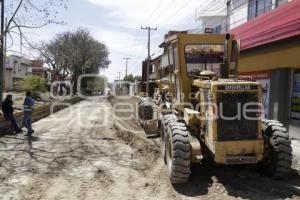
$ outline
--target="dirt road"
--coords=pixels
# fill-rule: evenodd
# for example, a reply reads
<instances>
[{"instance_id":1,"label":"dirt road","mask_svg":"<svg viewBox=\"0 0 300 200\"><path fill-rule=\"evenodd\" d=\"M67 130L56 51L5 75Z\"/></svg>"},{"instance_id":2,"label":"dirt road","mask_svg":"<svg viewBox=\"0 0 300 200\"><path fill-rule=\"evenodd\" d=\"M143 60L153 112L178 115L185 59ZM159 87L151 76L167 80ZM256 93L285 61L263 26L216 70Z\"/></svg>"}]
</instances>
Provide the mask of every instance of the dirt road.
<instances>
[{"instance_id":1,"label":"dirt road","mask_svg":"<svg viewBox=\"0 0 300 200\"><path fill-rule=\"evenodd\" d=\"M120 139L117 135L121 135L113 127L114 118L111 105L103 100L89 100L72 106L34 124L35 138L28 140L24 135L12 136L5 136L0 139L0 200L28 200L41 199L45 200L78 199L96 200L101 199L227 199L245 198L250 199L274 199L297 198L295 194L300 194L296 186L300 185L298 172L294 171L290 179L286 182L280 182L259 176L252 167L232 168L205 164L200 167L193 169L193 176L190 182L185 185L174 187L170 184L166 176L166 170L159 153L159 143L155 136L147 138L154 144L153 149L144 149L140 146L136 146L131 142ZM135 128L137 124L131 122Z\"/></svg>"},{"instance_id":2,"label":"dirt road","mask_svg":"<svg viewBox=\"0 0 300 200\"><path fill-rule=\"evenodd\" d=\"M112 127L111 109L110 104L106 102L85 101L81 103L59 112L34 124L34 128L36 132L34 140L30 141L24 135L12 136L6 136L0 139L1 164L0 173L0 199L19 199L21 200L48 199L142 199L146 196L156 199L150 186L154 183L151 178L157 176L157 172L156 166L152 166L153 160L146 158L142 153L133 149L123 141L117 138Z\"/></svg>"}]
</instances>

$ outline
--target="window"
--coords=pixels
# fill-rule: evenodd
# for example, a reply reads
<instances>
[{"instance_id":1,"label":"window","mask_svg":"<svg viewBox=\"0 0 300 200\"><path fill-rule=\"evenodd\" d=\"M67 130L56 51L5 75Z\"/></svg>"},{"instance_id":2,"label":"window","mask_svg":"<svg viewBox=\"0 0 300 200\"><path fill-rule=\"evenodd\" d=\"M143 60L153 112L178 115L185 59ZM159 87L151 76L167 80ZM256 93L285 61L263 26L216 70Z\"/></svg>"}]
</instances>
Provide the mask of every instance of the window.
<instances>
[{"instance_id":1,"label":"window","mask_svg":"<svg viewBox=\"0 0 300 200\"><path fill-rule=\"evenodd\" d=\"M178 74L174 74L175 92L175 93L177 100L181 100L180 96L181 92L179 76ZM179 69L179 60L178 49L177 44L173 44L173 51L174 67L177 72Z\"/></svg>"},{"instance_id":2,"label":"window","mask_svg":"<svg viewBox=\"0 0 300 200\"><path fill-rule=\"evenodd\" d=\"M256 0L251 0L249 1L248 16L248 20L252 19L256 17Z\"/></svg>"},{"instance_id":3,"label":"window","mask_svg":"<svg viewBox=\"0 0 300 200\"><path fill-rule=\"evenodd\" d=\"M258 16L262 14L264 14L265 10L264 11L265 6L265 2L262 0L258 1L257 2L257 7L256 16Z\"/></svg>"},{"instance_id":4,"label":"window","mask_svg":"<svg viewBox=\"0 0 300 200\"><path fill-rule=\"evenodd\" d=\"M288 2L288 0L277 0L276 3L276 5L277 7L283 4Z\"/></svg>"},{"instance_id":5,"label":"window","mask_svg":"<svg viewBox=\"0 0 300 200\"><path fill-rule=\"evenodd\" d=\"M191 45L186 45L185 50L185 59L187 70L189 76L199 76L200 72L204 70L208 69L212 70L216 72L219 70L220 66L224 61L223 59L224 55L224 45L222 44L189 44Z\"/></svg>"},{"instance_id":6,"label":"window","mask_svg":"<svg viewBox=\"0 0 300 200\"><path fill-rule=\"evenodd\" d=\"M150 67L150 74L156 73L155 72L156 68L155 64L152 64Z\"/></svg>"},{"instance_id":7,"label":"window","mask_svg":"<svg viewBox=\"0 0 300 200\"><path fill-rule=\"evenodd\" d=\"M169 57L168 59L169 65L173 65L174 64L173 60L174 62L173 53L173 47L171 44L168 49L168 53Z\"/></svg>"},{"instance_id":8,"label":"window","mask_svg":"<svg viewBox=\"0 0 300 200\"><path fill-rule=\"evenodd\" d=\"M248 20L252 19L269 11L272 9L272 0L249 0L248 16Z\"/></svg>"},{"instance_id":9,"label":"window","mask_svg":"<svg viewBox=\"0 0 300 200\"><path fill-rule=\"evenodd\" d=\"M220 34L222 29L222 25L220 25L214 28L214 33L219 34Z\"/></svg>"},{"instance_id":10,"label":"window","mask_svg":"<svg viewBox=\"0 0 300 200\"><path fill-rule=\"evenodd\" d=\"M272 9L272 5L273 5L271 0L267 1L265 1L265 9L264 7L265 12L271 11Z\"/></svg>"},{"instance_id":11,"label":"window","mask_svg":"<svg viewBox=\"0 0 300 200\"><path fill-rule=\"evenodd\" d=\"M178 70L179 68L179 60L178 49L177 44L174 44L173 46L174 50L173 48L174 56L173 55L174 60L175 70Z\"/></svg>"}]
</instances>

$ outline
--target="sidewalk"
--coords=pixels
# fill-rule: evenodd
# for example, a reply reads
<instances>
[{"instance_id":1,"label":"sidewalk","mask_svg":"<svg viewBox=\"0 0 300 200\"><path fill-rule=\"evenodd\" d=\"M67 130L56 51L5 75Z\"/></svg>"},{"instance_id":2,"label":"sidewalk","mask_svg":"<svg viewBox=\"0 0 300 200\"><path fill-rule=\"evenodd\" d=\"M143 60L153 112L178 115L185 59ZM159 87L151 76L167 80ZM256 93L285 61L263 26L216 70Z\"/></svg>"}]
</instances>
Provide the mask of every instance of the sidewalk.
<instances>
[{"instance_id":1,"label":"sidewalk","mask_svg":"<svg viewBox=\"0 0 300 200\"><path fill-rule=\"evenodd\" d=\"M299 128L295 126L290 125L289 129L289 133L290 137L292 140L296 140L300 141L300 128Z\"/></svg>"},{"instance_id":2,"label":"sidewalk","mask_svg":"<svg viewBox=\"0 0 300 200\"><path fill-rule=\"evenodd\" d=\"M299 171L300 169L300 141L298 140L292 140L292 144L293 158L293 165L295 169Z\"/></svg>"},{"instance_id":3,"label":"sidewalk","mask_svg":"<svg viewBox=\"0 0 300 200\"><path fill-rule=\"evenodd\" d=\"M298 128L295 126L290 125L289 130L290 140L291 138L292 144L292 148L293 152L294 162L297 162L293 164L296 166L300 166L300 132L299 128Z\"/></svg>"}]
</instances>

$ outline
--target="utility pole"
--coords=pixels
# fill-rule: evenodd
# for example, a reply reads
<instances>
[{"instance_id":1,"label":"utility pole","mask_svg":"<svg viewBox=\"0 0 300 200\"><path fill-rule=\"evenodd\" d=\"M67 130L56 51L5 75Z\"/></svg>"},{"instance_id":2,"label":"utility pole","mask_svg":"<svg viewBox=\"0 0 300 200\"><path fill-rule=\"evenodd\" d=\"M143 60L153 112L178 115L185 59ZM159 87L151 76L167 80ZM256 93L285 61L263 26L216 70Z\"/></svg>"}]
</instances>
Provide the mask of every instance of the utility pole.
<instances>
[{"instance_id":1,"label":"utility pole","mask_svg":"<svg viewBox=\"0 0 300 200\"><path fill-rule=\"evenodd\" d=\"M227 0L226 3L226 31L228 31L230 27L229 28L230 24L230 15L231 9L230 8L231 4L231 0Z\"/></svg>"},{"instance_id":2,"label":"utility pole","mask_svg":"<svg viewBox=\"0 0 300 200\"><path fill-rule=\"evenodd\" d=\"M1 37L0 46L0 102L2 102L3 98L3 88L4 72L4 41L5 41L4 37ZM3 36L4 32L4 0L1 0L1 36Z\"/></svg>"},{"instance_id":3,"label":"utility pole","mask_svg":"<svg viewBox=\"0 0 300 200\"><path fill-rule=\"evenodd\" d=\"M119 76L119 88L123 87L122 86L121 81L121 72L118 72Z\"/></svg>"},{"instance_id":4,"label":"utility pole","mask_svg":"<svg viewBox=\"0 0 300 200\"><path fill-rule=\"evenodd\" d=\"M122 59L126 60L126 66L125 77L127 77L128 73L127 74L128 70L128 60L132 59L128 57L125 57Z\"/></svg>"},{"instance_id":5,"label":"utility pole","mask_svg":"<svg viewBox=\"0 0 300 200\"><path fill-rule=\"evenodd\" d=\"M148 32L148 50L147 65L147 79L146 92L149 97L149 77L150 61L151 58L150 53L150 46L151 48L150 44L151 36L151 31L155 31L157 30L157 26L156 28L152 28L150 26L146 27L141 27L141 29L149 31Z\"/></svg>"}]
</instances>

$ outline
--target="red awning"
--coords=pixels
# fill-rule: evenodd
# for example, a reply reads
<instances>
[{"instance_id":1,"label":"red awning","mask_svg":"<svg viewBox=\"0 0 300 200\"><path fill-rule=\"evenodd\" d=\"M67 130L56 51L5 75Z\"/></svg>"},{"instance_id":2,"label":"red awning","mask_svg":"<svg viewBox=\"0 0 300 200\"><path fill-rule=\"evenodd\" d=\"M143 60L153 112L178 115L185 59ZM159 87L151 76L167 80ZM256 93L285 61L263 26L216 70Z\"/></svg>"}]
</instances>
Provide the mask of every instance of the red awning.
<instances>
[{"instance_id":1,"label":"red awning","mask_svg":"<svg viewBox=\"0 0 300 200\"><path fill-rule=\"evenodd\" d=\"M247 22L229 31L232 34L234 34L236 38L241 40L241 50L243 50L255 47L266 44L300 35L300 0L293 0L269 12Z\"/></svg>"}]
</instances>

